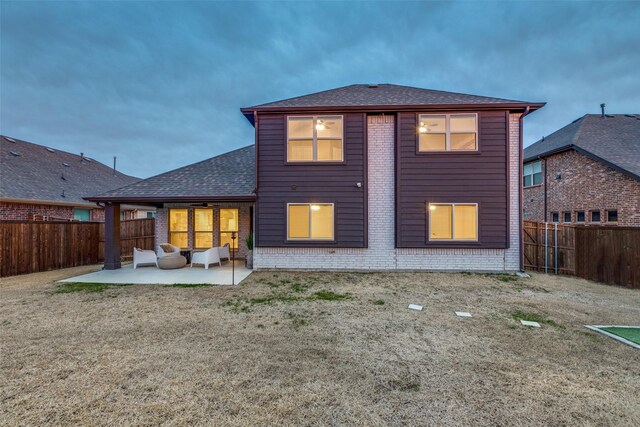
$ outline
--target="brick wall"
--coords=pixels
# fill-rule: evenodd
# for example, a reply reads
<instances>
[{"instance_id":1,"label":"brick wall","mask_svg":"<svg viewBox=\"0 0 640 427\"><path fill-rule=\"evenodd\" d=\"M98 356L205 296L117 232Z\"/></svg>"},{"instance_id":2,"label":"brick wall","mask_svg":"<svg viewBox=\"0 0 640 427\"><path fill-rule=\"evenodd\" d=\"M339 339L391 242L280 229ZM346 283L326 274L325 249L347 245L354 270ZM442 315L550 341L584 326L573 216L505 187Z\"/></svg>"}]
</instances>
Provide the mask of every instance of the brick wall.
<instances>
[{"instance_id":1,"label":"brick wall","mask_svg":"<svg viewBox=\"0 0 640 427\"><path fill-rule=\"evenodd\" d=\"M520 237L519 198L520 180L519 163L519 115L513 113L510 117L510 245L510 249L395 249L395 188L394 167L395 125L393 116L368 116L368 123L368 248L257 248L254 252L254 268L259 269L281 268L290 269L373 270L464 270L487 271L515 271L519 269L519 247Z\"/></svg>"},{"instance_id":2,"label":"brick wall","mask_svg":"<svg viewBox=\"0 0 640 427\"><path fill-rule=\"evenodd\" d=\"M576 211L585 211L585 215L588 225L590 218L590 210L600 210L601 224L628 226L640 226L640 181L631 178L599 162L593 160L575 151L571 150L550 156L546 160L547 174L547 204L548 222L552 220L551 212L559 212L560 222L563 222L563 212L572 212L572 222L576 223ZM539 211L535 203L530 202L532 197L528 197L526 189L524 202L525 210ZM607 223L607 217L606 210L618 210L618 223ZM533 219L544 220L544 215L537 213ZM556 174L560 174L560 178L556 178Z\"/></svg>"},{"instance_id":3,"label":"brick wall","mask_svg":"<svg viewBox=\"0 0 640 427\"><path fill-rule=\"evenodd\" d=\"M219 210L222 208L237 208L239 217L238 232L238 251L235 257L242 258L246 257L247 251L246 238L251 231L250 226L251 221L250 216L250 211L251 203L216 203L211 206L213 210L213 223L214 227L213 246L219 246ZM193 223L193 208L188 204L165 204L163 208L157 208L156 213L155 236L155 246L157 251L159 245L168 241L168 212L169 208L189 208L189 230L188 237L189 247L193 248L194 244Z\"/></svg>"},{"instance_id":4,"label":"brick wall","mask_svg":"<svg viewBox=\"0 0 640 427\"><path fill-rule=\"evenodd\" d=\"M525 220L545 221L544 208L544 187L542 184L523 189L523 215ZM545 174L545 162L541 161L542 173L543 181Z\"/></svg>"},{"instance_id":5,"label":"brick wall","mask_svg":"<svg viewBox=\"0 0 640 427\"><path fill-rule=\"evenodd\" d=\"M29 220L38 217L38 219L45 217L50 220L74 220L73 210L73 206L66 206L35 204L18 203L0 202L0 220ZM104 209L96 208L91 210L91 221L104 221Z\"/></svg>"}]
</instances>

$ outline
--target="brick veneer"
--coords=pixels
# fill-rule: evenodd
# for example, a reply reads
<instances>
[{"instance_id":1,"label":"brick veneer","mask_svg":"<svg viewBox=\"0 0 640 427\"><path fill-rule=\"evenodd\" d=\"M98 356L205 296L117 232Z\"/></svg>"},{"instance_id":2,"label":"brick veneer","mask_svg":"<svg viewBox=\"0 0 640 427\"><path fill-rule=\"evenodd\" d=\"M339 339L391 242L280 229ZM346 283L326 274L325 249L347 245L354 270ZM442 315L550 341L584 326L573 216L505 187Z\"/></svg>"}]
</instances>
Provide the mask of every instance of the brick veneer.
<instances>
[{"instance_id":1,"label":"brick veneer","mask_svg":"<svg viewBox=\"0 0 640 427\"><path fill-rule=\"evenodd\" d=\"M600 210L600 224L627 226L640 226L640 182L597 161L591 159L573 150L549 156L543 160L543 166L547 171L543 176L547 183L547 222L552 220L551 212L558 212L560 221L563 222L563 212L571 212L573 224L577 218L576 211L585 211L586 224L592 224L590 212L594 210ZM523 200L526 219L545 221L544 210L544 186L523 189ZM607 223L606 210L618 210L618 219L617 223ZM560 178L556 178L556 174L560 174Z\"/></svg>"},{"instance_id":2,"label":"brick veneer","mask_svg":"<svg viewBox=\"0 0 640 427\"><path fill-rule=\"evenodd\" d=\"M0 202L0 220L28 220L33 217L45 217L50 220L75 220L73 215L74 207L70 206L18 203ZM90 221L104 222L104 210L101 208L93 208L91 211Z\"/></svg>"},{"instance_id":3,"label":"brick veneer","mask_svg":"<svg viewBox=\"0 0 640 427\"><path fill-rule=\"evenodd\" d=\"M520 222L519 213L520 165L519 150L519 114L512 114L509 121L510 185L510 249L395 249L395 190L394 165L395 125L393 116L368 116L368 248L257 248L254 252L254 268L259 269L283 268L288 269L351 270L464 270L487 271L517 271L519 267Z\"/></svg>"},{"instance_id":4,"label":"brick veneer","mask_svg":"<svg viewBox=\"0 0 640 427\"><path fill-rule=\"evenodd\" d=\"M250 217L250 211L251 203L216 203L211 206L214 211L213 216L214 231L213 242L214 247L219 245L219 210L222 208L237 208L239 217L238 234L238 251L235 255L239 258L245 258L247 253L246 238L251 231L250 226L251 222ZM155 245L157 250L159 245L168 241L168 212L169 208L189 208L189 227L188 238L189 248L193 248L194 244L193 223L193 207L189 204L176 204L165 204L163 208L157 208L156 213L155 236Z\"/></svg>"}]
</instances>

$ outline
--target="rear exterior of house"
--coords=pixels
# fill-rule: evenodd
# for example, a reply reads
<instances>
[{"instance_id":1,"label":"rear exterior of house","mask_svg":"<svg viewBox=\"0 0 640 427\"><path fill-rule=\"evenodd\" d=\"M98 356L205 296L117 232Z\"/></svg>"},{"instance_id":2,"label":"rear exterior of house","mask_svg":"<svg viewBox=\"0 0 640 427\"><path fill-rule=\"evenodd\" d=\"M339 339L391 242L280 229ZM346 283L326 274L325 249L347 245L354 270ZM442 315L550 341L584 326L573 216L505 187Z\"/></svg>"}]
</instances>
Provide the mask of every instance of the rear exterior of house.
<instances>
[{"instance_id":1,"label":"rear exterior of house","mask_svg":"<svg viewBox=\"0 0 640 427\"><path fill-rule=\"evenodd\" d=\"M389 85L355 85L241 110L255 126L257 170L254 267L260 269L449 270L515 271L521 269L520 173L522 121L523 115L543 105Z\"/></svg>"},{"instance_id":2,"label":"rear exterior of house","mask_svg":"<svg viewBox=\"0 0 640 427\"><path fill-rule=\"evenodd\" d=\"M121 204L150 204L157 207L156 245L168 241L190 252L227 243L231 235L236 235L236 256L245 256L245 238L254 234L254 269L353 270L442 270L521 271L521 161L523 117L545 104L525 102L392 85L353 85L240 110L255 128L255 144L88 199L107 204L107 244L112 243L112 259L106 261L107 268L118 268L116 212Z\"/></svg>"},{"instance_id":3,"label":"rear exterior of house","mask_svg":"<svg viewBox=\"0 0 640 427\"><path fill-rule=\"evenodd\" d=\"M524 150L523 191L524 218L530 220L572 224L640 227L640 114L618 114L614 115L586 115L530 146Z\"/></svg>"}]
</instances>

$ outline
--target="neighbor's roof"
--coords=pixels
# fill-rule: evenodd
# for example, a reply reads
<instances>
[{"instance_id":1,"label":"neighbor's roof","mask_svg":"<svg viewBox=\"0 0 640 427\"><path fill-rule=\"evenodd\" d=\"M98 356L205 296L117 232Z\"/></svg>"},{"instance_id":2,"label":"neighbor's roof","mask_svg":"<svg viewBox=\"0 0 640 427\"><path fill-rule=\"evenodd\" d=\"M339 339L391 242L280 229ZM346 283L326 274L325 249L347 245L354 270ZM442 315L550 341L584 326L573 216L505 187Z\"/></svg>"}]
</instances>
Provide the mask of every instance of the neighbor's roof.
<instances>
[{"instance_id":1,"label":"neighbor's roof","mask_svg":"<svg viewBox=\"0 0 640 427\"><path fill-rule=\"evenodd\" d=\"M87 198L92 201L102 201L144 203L181 202L228 200L253 200L255 187L255 147L251 145L196 163L143 180L116 190L107 192Z\"/></svg>"},{"instance_id":2,"label":"neighbor's roof","mask_svg":"<svg viewBox=\"0 0 640 427\"><path fill-rule=\"evenodd\" d=\"M640 180L640 114L620 114L603 116L595 114L588 114L524 149L524 161L526 162L555 153L573 149L593 159L604 163L611 167L635 178Z\"/></svg>"},{"instance_id":3,"label":"neighbor's roof","mask_svg":"<svg viewBox=\"0 0 640 427\"><path fill-rule=\"evenodd\" d=\"M34 201L65 205L81 205L96 206L83 199L83 197L113 189L138 181L140 179L117 172L114 176L113 169L99 162L89 158L2 135L0 139L0 199L25 202Z\"/></svg>"},{"instance_id":4,"label":"neighbor's roof","mask_svg":"<svg viewBox=\"0 0 640 427\"><path fill-rule=\"evenodd\" d=\"M545 103L528 102L427 89L389 84L370 85L366 84L356 84L306 95L253 106L240 110L249 118L254 111L263 111L322 108L328 107L366 110L370 109L383 110L397 110L409 107L420 108L428 105L443 107L471 105L478 107L498 107L524 109L528 107L533 110L540 108Z\"/></svg>"}]
</instances>

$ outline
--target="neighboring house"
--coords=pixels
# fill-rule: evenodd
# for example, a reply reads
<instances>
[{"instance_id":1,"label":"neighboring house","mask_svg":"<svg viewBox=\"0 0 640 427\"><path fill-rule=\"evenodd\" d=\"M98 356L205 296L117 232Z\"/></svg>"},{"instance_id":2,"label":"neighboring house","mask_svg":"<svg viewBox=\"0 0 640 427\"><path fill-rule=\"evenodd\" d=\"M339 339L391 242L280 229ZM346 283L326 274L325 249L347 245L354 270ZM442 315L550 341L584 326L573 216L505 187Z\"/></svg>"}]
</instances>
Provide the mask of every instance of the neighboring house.
<instances>
[{"instance_id":1,"label":"neighboring house","mask_svg":"<svg viewBox=\"0 0 640 427\"><path fill-rule=\"evenodd\" d=\"M104 209L94 203L87 202L83 197L137 182L139 178L128 176L121 173L81 154L80 156L48 147L1 135L0 140L0 220L49 220L104 221ZM123 211L122 219L127 219L152 217L155 213L153 208L126 207Z\"/></svg>"},{"instance_id":2,"label":"neighboring house","mask_svg":"<svg viewBox=\"0 0 640 427\"><path fill-rule=\"evenodd\" d=\"M380 85L353 85L240 110L255 128L255 145L222 155L88 199L106 203L108 217L115 219L107 234L108 255L105 268L120 268L117 238L117 213L121 203L144 203L158 206L156 245L168 240L184 249L199 249L228 242L230 233L237 230L241 256L245 239L250 230L255 230L254 267L258 269L441 270L510 271L521 270L521 182L522 118L543 104L384 84Z\"/></svg>"},{"instance_id":3,"label":"neighboring house","mask_svg":"<svg viewBox=\"0 0 640 427\"><path fill-rule=\"evenodd\" d=\"M524 151L523 199L524 219L565 223L640 226L640 114L593 115L588 114L528 147Z\"/></svg>"}]
</instances>

